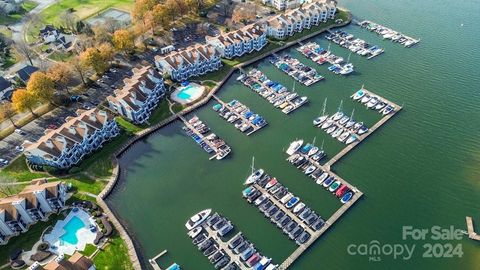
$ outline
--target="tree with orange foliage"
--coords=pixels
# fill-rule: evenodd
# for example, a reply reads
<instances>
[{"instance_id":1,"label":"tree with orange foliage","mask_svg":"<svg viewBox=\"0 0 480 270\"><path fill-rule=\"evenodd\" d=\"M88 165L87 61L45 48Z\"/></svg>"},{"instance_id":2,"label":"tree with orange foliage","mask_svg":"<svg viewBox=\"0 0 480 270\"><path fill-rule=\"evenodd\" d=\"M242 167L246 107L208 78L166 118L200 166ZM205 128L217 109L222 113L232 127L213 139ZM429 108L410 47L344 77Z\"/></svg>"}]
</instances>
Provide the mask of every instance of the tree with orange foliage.
<instances>
[{"instance_id":1,"label":"tree with orange foliage","mask_svg":"<svg viewBox=\"0 0 480 270\"><path fill-rule=\"evenodd\" d=\"M72 81L73 73L72 68L68 65L64 63L59 62L50 67L47 71L47 76L60 88L62 88L69 94L68 84Z\"/></svg>"},{"instance_id":2,"label":"tree with orange foliage","mask_svg":"<svg viewBox=\"0 0 480 270\"><path fill-rule=\"evenodd\" d=\"M134 50L135 46L135 38L132 32L128 30L124 29L119 29L114 32L112 40L114 45L117 50L122 51L126 54L130 53Z\"/></svg>"},{"instance_id":3,"label":"tree with orange foliage","mask_svg":"<svg viewBox=\"0 0 480 270\"><path fill-rule=\"evenodd\" d=\"M0 105L0 121L3 121L8 119L11 122L13 126L16 126L15 122L13 121L13 117L16 115L15 110L11 102L6 102Z\"/></svg>"},{"instance_id":4,"label":"tree with orange foliage","mask_svg":"<svg viewBox=\"0 0 480 270\"><path fill-rule=\"evenodd\" d=\"M52 80L44 73L39 71L35 71L30 77L27 84L26 88L29 93L41 101L45 101L53 103L52 99L54 92L54 84Z\"/></svg>"},{"instance_id":5,"label":"tree with orange foliage","mask_svg":"<svg viewBox=\"0 0 480 270\"><path fill-rule=\"evenodd\" d=\"M24 89L18 89L13 93L12 98L12 102L13 106L17 112L22 112L26 110L29 110L34 116L35 114L33 110L34 106L36 105L38 101L36 97Z\"/></svg>"}]
</instances>

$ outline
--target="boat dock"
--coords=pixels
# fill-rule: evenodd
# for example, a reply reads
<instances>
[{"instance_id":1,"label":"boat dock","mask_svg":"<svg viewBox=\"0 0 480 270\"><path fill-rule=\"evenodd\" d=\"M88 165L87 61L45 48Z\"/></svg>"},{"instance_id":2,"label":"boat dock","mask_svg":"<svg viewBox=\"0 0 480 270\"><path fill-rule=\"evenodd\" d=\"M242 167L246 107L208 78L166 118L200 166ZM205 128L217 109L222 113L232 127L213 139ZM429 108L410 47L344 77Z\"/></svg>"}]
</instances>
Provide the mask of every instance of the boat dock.
<instances>
[{"instance_id":1,"label":"boat dock","mask_svg":"<svg viewBox=\"0 0 480 270\"><path fill-rule=\"evenodd\" d=\"M286 270L296 260L326 231L352 206L356 203L355 202L364 194L362 192L358 191L356 195L348 202L342 205L325 223L325 224L319 231L315 232L307 242L301 245L281 264L278 269L281 270Z\"/></svg>"},{"instance_id":2,"label":"boat dock","mask_svg":"<svg viewBox=\"0 0 480 270\"><path fill-rule=\"evenodd\" d=\"M353 34L350 34L342 30L337 30L334 32L328 30L329 34L325 36L326 39L333 42L338 45L351 51L359 55L364 56L368 59L371 59L383 53L384 49L379 47L375 45L371 45L364 40L363 39L355 38Z\"/></svg>"},{"instance_id":3,"label":"boat dock","mask_svg":"<svg viewBox=\"0 0 480 270\"><path fill-rule=\"evenodd\" d=\"M416 39L384 26L367 20L361 21L361 22L354 20L354 23L361 27L373 32L383 37L383 39L388 39L394 42L402 44L406 47L410 47L420 42L420 39Z\"/></svg>"},{"instance_id":4,"label":"boat dock","mask_svg":"<svg viewBox=\"0 0 480 270\"><path fill-rule=\"evenodd\" d=\"M295 49L307 58L311 60L319 65L323 65L325 63L329 63L335 66L327 68L332 72L336 74L347 75L353 71L353 66L347 59L347 64L342 57L337 56L327 49L323 49L318 43L314 42L308 42L307 44L303 44ZM351 66L350 68L347 66Z\"/></svg>"},{"instance_id":5,"label":"boat dock","mask_svg":"<svg viewBox=\"0 0 480 270\"><path fill-rule=\"evenodd\" d=\"M322 166L330 171L332 165L348 153L359 144L363 141L371 134L374 132L389 120L403 108L395 103L377 95L365 89L361 89L368 94L377 96L385 102L395 108L395 110L388 114L383 117L368 130L364 135L358 136L358 140L353 142L343 149Z\"/></svg>"},{"instance_id":6,"label":"boat dock","mask_svg":"<svg viewBox=\"0 0 480 270\"><path fill-rule=\"evenodd\" d=\"M315 69L308 66L304 64L297 59L285 54L281 56L274 54L270 57L269 61L279 69L297 81L301 83L306 86L309 86L319 81L324 79L324 77L317 73Z\"/></svg>"},{"instance_id":7,"label":"boat dock","mask_svg":"<svg viewBox=\"0 0 480 270\"><path fill-rule=\"evenodd\" d=\"M161 257L167 253L167 250L164 250L158 254L154 257L150 259L149 258L149 263L150 263L154 270L162 270L156 261L157 259Z\"/></svg>"},{"instance_id":8,"label":"boat dock","mask_svg":"<svg viewBox=\"0 0 480 270\"><path fill-rule=\"evenodd\" d=\"M275 205L286 214L293 220L298 224L303 224L303 221L296 215L292 212L293 208L291 209L286 208L286 207L280 200L275 198L275 197L268 193L268 191L264 188L256 183L253 186L263 194L269 194L270 199L273 203ZM304 227L305 230L312 235L316 232L315 231L309 227L305 226Z\"/></svg>"},{"instance_id":9,"label":"boat dock","mask_svg":"<svg viewBox=\"0 0 480 270\"><path fill-rule=\"evenodd\" d=\"M268 125L266 121L261 118L263 121L256 123L256 119L250 120L246 117L245 112L249 112L253 115L249 108L243 104L237 101L232 105L233 101L229 103L226 103L219 98L215 95L211 96L220 104L222 105L222 109L227 109L231 113L229 117L236 116L235 120L230 123L235 124L235 122L241 121L242 125L237 128L248 136ZM219 116L225 118L225 114L219 113Z\"/></svg>"},{"instance_id":10,"label":"boat dock","mask_svg":"<svg viewBox=\"0 0 480 270\"><path fill-rule=\"evenodd\" d=\"M308 98L305 96L300 97L297 93L288 91L286 87L280 84L270 80L261 72L261 71L253 69L247 73L245 73L245 77L241 80L243 84L258 94L270 103L276 108L280 109L283 113L288 115L299 108L308 103Z\"/></svg>"},{"instance_id":11,"label":"boat dock","mask_svg":"<svg viewBox=\"0 0 480 270\"><path fill-rule=\"evenodd\" d=\"M204 225L203 227L207 232L209 236L213 238L218 245L219 246L218 250L222 250L230 257L231 261L231 262L236 261L241 270L246 270L248 269L242 262L241 264L240 254L236 254L232 252L232 251L228 246L228 242L224 242L219 238L214 230L208 226Z\"/></svg>"},{"instance_id":12,"label":"boat dock","mask_svg":"<svg viewBox=\"0 0 480 270\"><path fill-rule=\"evenodd\" d=\"M480 241L480 235L477 234L474 229L473 221L472 217L467 216L466 219L468 235L469 238L473 240Z\"/></svg>"},{"instance_id":13,"label":"boat dock","mask_svg":"<svg viewBox=\"0 0 480 270\"><path fill-rule=\"evenodd\" d=\"M213 133L206 135L201 132L187 120L183 116L179 115L180 120L182 120L184 124L187 129L186 132L190 131L192 133L191 137L200 145L204 144L203 149L209 153L214 153L214 155L209 158L210 160L215 159L220 159L224 157L230 153L231 149L224 141L220 139ZM194 139L193 135L197 136ZM211 137L212 139L207 138Z\"/></svg>"}]
</instances>

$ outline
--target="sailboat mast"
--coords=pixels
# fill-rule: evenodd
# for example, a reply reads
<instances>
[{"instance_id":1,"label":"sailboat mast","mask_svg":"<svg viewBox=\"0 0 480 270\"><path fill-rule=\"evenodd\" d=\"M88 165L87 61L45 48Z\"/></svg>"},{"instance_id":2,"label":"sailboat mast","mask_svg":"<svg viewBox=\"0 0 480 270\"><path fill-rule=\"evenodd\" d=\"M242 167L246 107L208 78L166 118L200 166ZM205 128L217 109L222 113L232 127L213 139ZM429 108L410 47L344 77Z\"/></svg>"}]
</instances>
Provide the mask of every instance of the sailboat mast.
<instances>
[{"instance_id":1,"label":"sailboat mast","mask_svg":"<svg viewBox=\"0 0 480 270\"><path fill-rule=\"evenodd\" d=\"M254 155L252 158L252 166L251 164L252 173L253 175L254 169Z\"/></svg>"}]
</instances>

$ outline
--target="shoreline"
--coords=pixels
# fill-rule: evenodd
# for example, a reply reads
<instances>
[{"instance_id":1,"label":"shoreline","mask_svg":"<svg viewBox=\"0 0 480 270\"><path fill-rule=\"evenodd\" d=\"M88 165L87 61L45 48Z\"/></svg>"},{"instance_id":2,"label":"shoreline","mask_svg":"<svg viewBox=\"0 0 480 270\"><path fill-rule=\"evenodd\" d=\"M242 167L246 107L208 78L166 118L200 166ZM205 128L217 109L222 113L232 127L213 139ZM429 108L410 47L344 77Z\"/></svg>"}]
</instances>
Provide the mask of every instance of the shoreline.
<instances>
[{"instance_id":1,"label":"shoreline","mask_svg":"<svg viewBox=\"0 0 480 270\"><path fill-rule=\"evenodd\" d=\"M121 167L118 162L122 155L129 150L131 146L135 145L137 142L146 138L158 131L163 127L178 119L179 117L187 114L207 104L213 97L217 93L236 71L251 65L271 55L289 48L334 28L346 26L352 22L352 13L343 7L338 9L348 13L348 17L347 21L341 23L328 26L293 41L288 42L280 47L264 53L254 58L236 65L232 67L222 80L202 99L198 102L171 116L157 124L142 131L126 142L116 151L112 154L111 158L113 163L113 170L106 186L98 195L96 200L99 205L107 215L122 239L126 242L130 259L134 269L147 269L145 258L139 249L140 243L136 241L134 236L122 222L118 217L115 212L111 210L106 201L105 201L115 188L120 178Z\"/></svg>"}]
</instances>

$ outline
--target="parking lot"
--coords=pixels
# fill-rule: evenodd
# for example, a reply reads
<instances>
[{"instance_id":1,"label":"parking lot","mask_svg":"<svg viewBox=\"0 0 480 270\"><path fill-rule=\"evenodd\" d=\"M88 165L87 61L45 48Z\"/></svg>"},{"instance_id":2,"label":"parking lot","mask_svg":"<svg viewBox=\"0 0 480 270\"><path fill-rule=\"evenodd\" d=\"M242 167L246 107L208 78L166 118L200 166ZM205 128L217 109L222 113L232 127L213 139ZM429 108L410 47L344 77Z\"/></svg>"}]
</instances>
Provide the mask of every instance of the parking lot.
<instances>
[{"instance_id":1,"label":"parking lot","mask_svg":"<svg viewBox=\"0 0 480 270\"><path fill-rule=\"evenodd\" d=\"M20 129L25 133L22 135L15 132L0 141L0 159L4 159L10 161L20 155L22 153L16 149L17 146L21 146L24 141L27 140L34 142L44 135L44 131L48 128L56 128L65 123L65 118L69 116L76 116L75 111L78 109L90 109L95 107L102 103L108 95L112 94L115 89L123 85L123 78L132 75L131 68L127 66L119 68L119 67L110 69L103 77L96 82L81 96L79 101L72 103L67 107L59 107L27 124Z\"/></svg>"}]
</instances>

